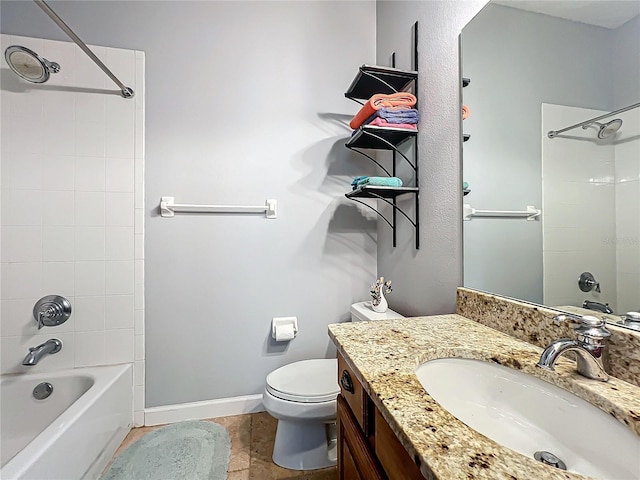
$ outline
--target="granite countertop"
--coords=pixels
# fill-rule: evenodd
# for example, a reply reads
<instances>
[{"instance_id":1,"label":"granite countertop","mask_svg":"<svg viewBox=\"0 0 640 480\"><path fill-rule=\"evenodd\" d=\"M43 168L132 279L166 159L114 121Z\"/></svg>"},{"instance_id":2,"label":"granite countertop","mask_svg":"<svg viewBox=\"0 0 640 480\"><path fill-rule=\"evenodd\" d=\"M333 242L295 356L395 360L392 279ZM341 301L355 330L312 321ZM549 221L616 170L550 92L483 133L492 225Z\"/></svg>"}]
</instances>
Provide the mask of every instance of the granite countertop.
<instances>
[{"instance_id":1,"label":"granite countertop","mask_svg":"<svg viewBox=\"0 0 640 480\"><path fill-rule=\"evenodd\" d=\"M432 359L448 357L473 358L501 364L541 378L568 390L612 415L640 435L640 388L613 377L607 383L589 379L576 374L574 362L562 359L557 363L555 373L535 367L542 349L458 315L453 314L372 322L341 323L329 325L329 335L410 456L415 459L426 479L511 479L582 479L588 477L555 469L500 445L463 424L444 409L425 391L414 372L418 365Z\"/></svg>"}]
</instances>

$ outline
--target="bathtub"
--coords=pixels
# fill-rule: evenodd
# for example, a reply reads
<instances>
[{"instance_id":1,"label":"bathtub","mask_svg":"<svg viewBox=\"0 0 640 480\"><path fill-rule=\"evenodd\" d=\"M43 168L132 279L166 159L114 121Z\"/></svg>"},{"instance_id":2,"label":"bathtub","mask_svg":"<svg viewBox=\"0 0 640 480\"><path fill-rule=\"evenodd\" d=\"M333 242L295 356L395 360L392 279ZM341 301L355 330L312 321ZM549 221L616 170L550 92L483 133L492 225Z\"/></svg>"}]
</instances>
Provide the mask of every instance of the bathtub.
<instances>
[{"instance_id":1,"label":"bathtub","mask_svg":"<svg viewBox=\"0 0 640 480\"><path fill-rule=\"evenodd\" d=\"M119 445L130 430L132 423L132 366L128 364L28 374L7 375L0 377L0 451L1 457L0 478L7 480L29 479L38 480L74 480L98 478ZM31 392L40 382L49 382L54 388L48 399L36 400Z\"/></svg>"}]
</instances>

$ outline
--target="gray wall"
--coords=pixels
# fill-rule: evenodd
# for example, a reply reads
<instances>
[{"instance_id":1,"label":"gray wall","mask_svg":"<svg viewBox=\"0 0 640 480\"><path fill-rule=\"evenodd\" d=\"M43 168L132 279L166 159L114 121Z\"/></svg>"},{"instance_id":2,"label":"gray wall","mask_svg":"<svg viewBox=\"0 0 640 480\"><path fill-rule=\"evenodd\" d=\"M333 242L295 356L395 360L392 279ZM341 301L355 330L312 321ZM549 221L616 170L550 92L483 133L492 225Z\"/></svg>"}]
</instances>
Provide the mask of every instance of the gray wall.
<instances>
[{"instance_id":1,"label":"gray wall","mask_svg":"<svg viewBox=\"0 0 640 480\"><path fill-rule=\"evenodd\" d=\"M377 1L377 59L379 64L388 65L390 54L395 50L398 68L411 68L411 27L415 21L419 21L419 80L418 91L421 122L418 136L420 171L419 177L420 195L420 249L416 251L413 228L404 218L399 218L397 248L392 247L390 228L379 221L378 241L378 273L393 281L394 291L388 298L392 308L406 315L435 314L455 311L455 288L462 284L462 247L460 181L460 83L458 63L458 37L462 28L486 2L478 0L461 2L453 1L421 2L405 1ZM413 215L412 200L404 200L399 203Z\"/></svg>"},{"instance_id":2,"label":"gray wall","mask_svg":"<svg viewBox=\"0 0 640 480\"><path fill-rule=\"evenodd\" d=\"M375 62L375 2L50 2L52 6L86 43L142 50L146 52L146 378L147 406L151 406L260 393L268 371L295 360L335 355L325 330L328 323L346 320L350 303L368 298L369 285L376 275L376 221L343 197L353 176L372 172L369 163L351 155L343 145L350 132L344 125L359 107L342 96L360 64ZM184 215L168 220L157 216L157 206L162 195L175 196L178 203L262 204L266 198L278 199L279 214L277 221L258 216ZM63 33L31 2L1 2L2 33L68 40ZM298 315L300 334L289 346L274 345L268 337L272 316Z\"/></svg>"},{"instance_id":3,"label":"gray wall","mask_svg":"<svg viewBox=\"0 0 640 480\"><path fill-rule=\"evenodd\" d=\"M637 16L615 30L613 56L614 67L613 84L614 92L612 109L619 109L631 104L640 102L640 98L638 98L638 87L640 84L640 16Z\"/></svg>"},{"instance_id":4,"label":"gray wall","mask_svg":"<svg viewBox=\"0 0 640 480\"><path fill-rule=\"evenodd\" d=\"M486 7L464 30L462 35L463 75L471 78L471 85L463 90L464 102L471 108L471 115L464 123L464 130L472 136L464 145L464 180L470 183L471 192L463 201L479 209L520 210L531 204L541 209L541 102L606 110L613 106L613 57L611 53L612 30L491 4ZM530 222L519 219L491 219L483 218L464 222L464 282L466 286L542 303L542 221ZM557 125L558 129L569 125Z\"/></svg>"}]
</instances>

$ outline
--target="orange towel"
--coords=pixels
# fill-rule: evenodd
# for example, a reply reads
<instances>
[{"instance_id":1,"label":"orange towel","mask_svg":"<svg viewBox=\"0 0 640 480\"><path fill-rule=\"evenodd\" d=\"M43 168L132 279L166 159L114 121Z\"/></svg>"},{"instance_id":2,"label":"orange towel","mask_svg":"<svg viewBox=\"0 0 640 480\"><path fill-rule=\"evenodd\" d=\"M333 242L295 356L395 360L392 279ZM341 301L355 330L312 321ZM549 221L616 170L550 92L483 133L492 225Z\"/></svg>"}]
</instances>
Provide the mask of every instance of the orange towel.
<instances>
[{"instance_id":1,"label":"orange towel","mask_svg":"<svg viewBox=\"0 0 640 480\"><path fill-rule=\"evenodd\" d=\"M468 106L463 104L462 107L462 119L465 120L467 119L470 114L470 110Z\"/></svg>"},{"instance_id":2,"label":"orange towel","mask_svg":"<svg viewBox=\"0 0 640 480\"><path fill-rule=\"evenodd\" d=\"M358 128L370 117L378 110L382 108L393 109L411 108L416 104L417 100L413 94L406 92L397 92L399 93L387 94L375 94L364 104L358 113L354 116L349 125L354 130Z\"/></svg>"}]
</instances>

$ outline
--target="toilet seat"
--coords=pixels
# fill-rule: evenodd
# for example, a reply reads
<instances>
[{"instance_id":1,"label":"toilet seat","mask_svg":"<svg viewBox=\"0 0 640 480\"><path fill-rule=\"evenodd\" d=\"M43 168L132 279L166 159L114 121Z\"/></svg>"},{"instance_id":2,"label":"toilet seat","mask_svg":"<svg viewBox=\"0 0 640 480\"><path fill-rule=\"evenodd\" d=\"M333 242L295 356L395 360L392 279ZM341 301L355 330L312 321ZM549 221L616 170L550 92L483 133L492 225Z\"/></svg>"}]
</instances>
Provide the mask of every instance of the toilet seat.
<instances>
[{"instance_id":1,"label":"toilet seat","mask_svg":"<svg viewBox=\"0 0 640 480\"><path fill-rule=\"evenodd\" d=\"M270 373L266 379L266 390L275 397L289 401L303 403L317 403L335 401L340 389L337 380L337 359L311 359L292 363L279 368Z\"/></svg>"}]
</instances>

